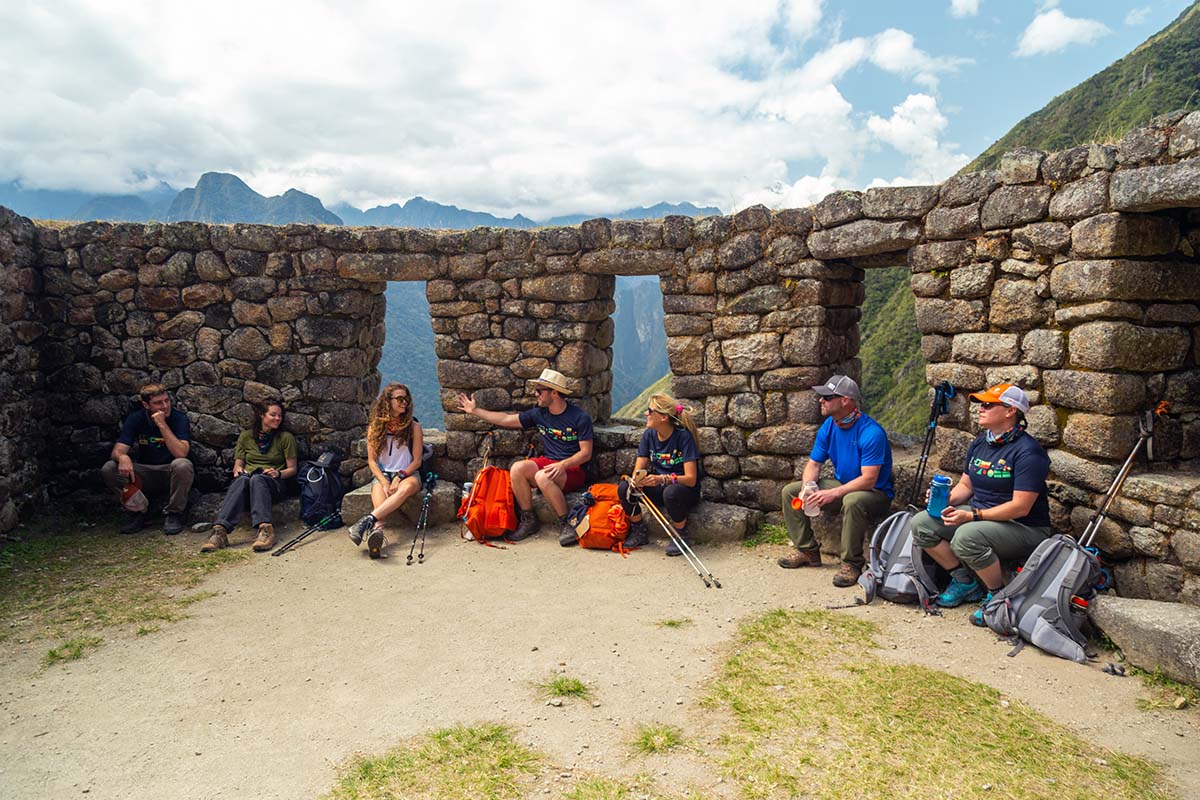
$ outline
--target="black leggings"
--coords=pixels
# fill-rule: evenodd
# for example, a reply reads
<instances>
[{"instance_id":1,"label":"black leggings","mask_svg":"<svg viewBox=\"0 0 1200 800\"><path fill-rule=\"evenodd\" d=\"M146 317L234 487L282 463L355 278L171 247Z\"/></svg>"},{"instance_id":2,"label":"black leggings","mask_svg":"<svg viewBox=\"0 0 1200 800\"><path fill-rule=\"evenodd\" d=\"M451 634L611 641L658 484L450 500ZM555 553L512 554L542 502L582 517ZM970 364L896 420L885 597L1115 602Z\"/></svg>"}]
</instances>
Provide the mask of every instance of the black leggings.
<instances>
[{"instance_id":1,"label":"black leggings","mask_svg":"<svg viewBox=\"0 0 1200 800\"><path fill-rule=\"evenodd\" d=\"M674 522L683 522L700 500L699 488L676 483L665 486L647 486L642 488L648 498ZM639 505L636 500L631 504L627 498L628 481L621 481L618 490L620 502L627 515L633 516L634 511Z\"/></svg>"}]
</instances>

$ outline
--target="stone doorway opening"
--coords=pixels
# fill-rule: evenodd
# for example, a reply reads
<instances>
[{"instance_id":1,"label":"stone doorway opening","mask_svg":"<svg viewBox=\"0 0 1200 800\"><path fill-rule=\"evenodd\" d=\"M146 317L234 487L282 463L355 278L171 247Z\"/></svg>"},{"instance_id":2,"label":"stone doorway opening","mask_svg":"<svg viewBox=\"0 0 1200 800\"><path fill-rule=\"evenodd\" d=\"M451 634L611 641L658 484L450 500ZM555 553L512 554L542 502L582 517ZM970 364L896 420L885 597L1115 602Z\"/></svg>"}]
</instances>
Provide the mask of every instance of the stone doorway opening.
<instances>
[{"instance_id":1,"label":"stone doorway opening","mask_svg":"<svg viewBox=\"0 0 1200 800\"><path fill-rule=\"evenodd\" d=\"M382 386L393 380L409 385L415 404L415 415L425 430L445 430L444 399L437 374L437 338L434 333L425 281L400 281L389 283L386 290L385 337L381 350L378 368Z\"/></svg>"},{"instance_id":2,"label":"stone doorway opening","mask_svg":"<svg viewBox=\"0 0 1200 800\"><path fill-rule=\"evenodd\" d=\"M614 328L612 348L612 418L642 422L643 395L655 387L654 391L671 392L670 372L663 321L663 307L660 280L657 275L617 276L614 297L616 306L612 319Z\"/></svg>"}]
</instances>

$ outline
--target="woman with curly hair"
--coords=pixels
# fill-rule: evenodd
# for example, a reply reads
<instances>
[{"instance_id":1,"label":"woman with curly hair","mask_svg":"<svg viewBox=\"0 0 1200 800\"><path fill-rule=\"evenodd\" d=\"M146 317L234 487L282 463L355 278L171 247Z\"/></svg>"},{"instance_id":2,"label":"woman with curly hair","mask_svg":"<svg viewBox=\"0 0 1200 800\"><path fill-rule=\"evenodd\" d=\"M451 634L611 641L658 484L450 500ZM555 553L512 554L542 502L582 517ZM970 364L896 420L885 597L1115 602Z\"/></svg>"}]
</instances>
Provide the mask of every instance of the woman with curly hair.
<instances>
[{"instance_id":1,"label":"woman with curly hair","mask_svg":"<svg viewBox=\"0 0 1200 800\"><path fill-rule=\"evenodd\" d=\"M421 426L415 418L412 395L408 387L401 383L393 382L386 385L372 407L367 428L368 465L375 479L371 489L373 510L349 527L349 536L357 547L366 537L371 558L379 558L385 542L383 521L420 489L419 471L422 459L423 437Z\"/></svg>"},{"instance_id":2,"label":"woman with curly hair","mask_svg":"<svg viewBox=\"0 0 1200 800\"><path fill-rule=\"evenodd\" d=\"M639 443L633 472L648 471L639 484L649 500L663 511L680 537L687 540L687 516L700 500L699 475L698 431L692 417L682 404L666 394L657 393L651 396L646 413L646 428ZM629 547L646 546L650 541L640 505L628 499L629 485L623 480L618 489L619 498L630 520L630 529L624 544ZM672 540L664 550L667 556L681 556L680 550Z\"/></svg>"}]
</instances>

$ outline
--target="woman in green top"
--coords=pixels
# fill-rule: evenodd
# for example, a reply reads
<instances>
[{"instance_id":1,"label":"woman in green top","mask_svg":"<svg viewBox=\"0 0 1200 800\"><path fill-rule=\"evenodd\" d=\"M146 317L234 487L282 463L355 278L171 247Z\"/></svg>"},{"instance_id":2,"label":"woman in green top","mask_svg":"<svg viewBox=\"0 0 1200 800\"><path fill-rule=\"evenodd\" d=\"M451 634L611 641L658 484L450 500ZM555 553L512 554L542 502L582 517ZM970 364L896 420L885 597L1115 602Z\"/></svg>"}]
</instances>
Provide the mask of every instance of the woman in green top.
<instances>
[{"instance_id":1,"label":"woman in green top","mask_svg":"<svg viewBox=\"0 0 1200 800\"><path fill-rule=\"evenodd\" d=\"M284 494L284 481L297 473L297 445L294 436L281 428L285 416L281 403L270 401L264 404L255 404L255 418L252 428L241 433L236 443L233 476L210 536L201 548L201 552L210 552L228 546L228 535L236 526L239 518L248 505L252 524L259 532L252 549L259 552L271 549L276 540L272 523L272 503Z\"/></svg>"}]
</instances>

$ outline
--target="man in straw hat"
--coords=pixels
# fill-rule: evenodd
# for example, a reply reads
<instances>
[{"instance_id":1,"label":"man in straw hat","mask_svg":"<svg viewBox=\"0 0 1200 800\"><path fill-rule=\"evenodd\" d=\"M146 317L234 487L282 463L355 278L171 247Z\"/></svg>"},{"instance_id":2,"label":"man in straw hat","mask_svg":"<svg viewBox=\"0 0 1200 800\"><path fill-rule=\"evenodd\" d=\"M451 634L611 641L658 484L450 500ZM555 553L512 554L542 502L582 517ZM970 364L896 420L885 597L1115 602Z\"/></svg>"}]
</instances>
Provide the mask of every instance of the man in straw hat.
<instances>
[{"instance_id":1,"label":"man in straw hat","mask_svg":"<svg viewBox=\"0 0 1200 800\"><path fill-rule=\"evenodd\" d=\"M517 461L509 468L514 497L521 510L518 528L506 538L517 542L537 532L538 520L532 509L532 489L536 486L557 514L562 538L566 538L568 530L572 541L577 539L574 529L567 524L568 510L564 493L582 488L586 480L583 466L591 459L593 446L593 427L591 417L577 406L567 402L566 398L570 393L566 377L555 370L546 369L531 383L537 406L517 413L494 411L478 408L472 395L459 393L459 409L465 413L473 415L494 426L511 429L528 429L536 426L542 439L543 456Z\"/></svg>"}]
</instances>

